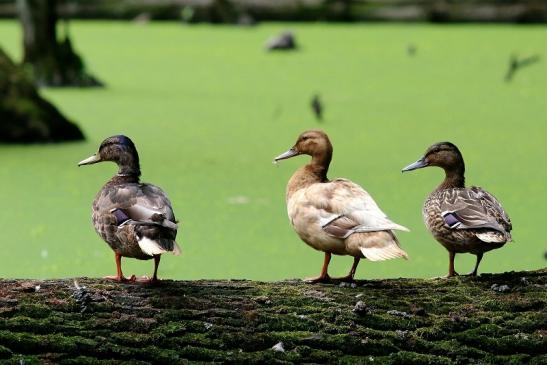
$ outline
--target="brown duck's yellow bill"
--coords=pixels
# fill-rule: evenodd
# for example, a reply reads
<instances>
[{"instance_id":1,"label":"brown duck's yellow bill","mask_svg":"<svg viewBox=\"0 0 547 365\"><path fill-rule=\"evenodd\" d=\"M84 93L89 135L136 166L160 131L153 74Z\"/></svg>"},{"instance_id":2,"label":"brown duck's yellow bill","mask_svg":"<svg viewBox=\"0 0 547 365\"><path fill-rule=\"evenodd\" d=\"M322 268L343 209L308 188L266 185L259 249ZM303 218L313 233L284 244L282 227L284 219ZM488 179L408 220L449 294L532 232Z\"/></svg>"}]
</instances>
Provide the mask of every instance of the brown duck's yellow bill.
<instances>
[{"instance_id":1,"label":"brown duck's yellow bill","mask_svg":"<svg viewBox=\"0 0 547 365\"><path fill-rule=\"evenodd\" d=\"M276 157L275 157L273 162L275 163L281 160L287 159L293 157L300 154L299 153L294 147L287 151Z\"/></svg>"}]
</instances>

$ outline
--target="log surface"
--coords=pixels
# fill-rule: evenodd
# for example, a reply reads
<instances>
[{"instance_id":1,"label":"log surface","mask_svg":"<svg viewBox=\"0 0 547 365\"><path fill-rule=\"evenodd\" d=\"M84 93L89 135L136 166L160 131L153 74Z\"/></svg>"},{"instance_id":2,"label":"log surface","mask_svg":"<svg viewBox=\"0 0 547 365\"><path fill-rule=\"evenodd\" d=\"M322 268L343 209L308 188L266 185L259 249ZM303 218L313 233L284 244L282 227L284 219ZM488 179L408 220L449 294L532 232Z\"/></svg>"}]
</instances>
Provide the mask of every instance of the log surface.
<instances>
[{"instance_id":1,"label":"log surface","mask_svg":"<svg viewBox=\"0 0 547 365\"><path fill-rule=\"evenodd\" d=\"M361 281L351 285L310 285L297 280L270 283L249 281L164 281L155 286L113 283L105 280L85 278L54 280L0 280L0 363L17 364L50 363L75 364L120 363L143 364L147 363L170 364L204 362L235 363L438 364L547 364L547 319L545 307L547 299L547 270L498 274L484 274L477 278L460 277L449 279L401 279Z\"/></svg>"}]
</instances>

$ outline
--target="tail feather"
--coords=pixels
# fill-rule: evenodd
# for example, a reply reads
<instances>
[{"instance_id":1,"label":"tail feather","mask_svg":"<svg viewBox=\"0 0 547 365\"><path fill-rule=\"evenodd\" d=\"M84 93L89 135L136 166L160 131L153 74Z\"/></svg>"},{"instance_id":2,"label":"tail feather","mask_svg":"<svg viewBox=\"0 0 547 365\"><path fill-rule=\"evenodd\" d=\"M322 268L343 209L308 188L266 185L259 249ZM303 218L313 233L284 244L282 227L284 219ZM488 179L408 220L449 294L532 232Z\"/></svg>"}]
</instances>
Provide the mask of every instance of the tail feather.
<instances>
[{"instance_id":1,"label":"tail feather","mask_svg":"<svg viewBox=\"0 0 547 365\"><path fill-rule=\"evenodd\" d=\"M361 247L360 249L365 258L371 261L380 261L398 258L408 259L408 255L405 251L400 248L396 246L390 246L386 247L373 247L369 248Z\"/></svg>"},{"instance_id":2,"label":"tail feather","mask_svg":"<svg viewBox=\"0 0 547 365\"><path fill-rule=\"evenodd\" d=\"M139 246L144 253L151 256L163 254L164 253L168 251L163 247L155 240L150 239L146 237L142 237L137 241Z\"/></svg>"},{"instance_id":3,"label":"tail feather","mask_svg":"<svg viewBox=\"0 0 547 365\"><path fill-rule=\"evenodd\" d=\"M476 235L481 241L489 243L499 243L506 242L511 239L510 234L507 238L507 234L497 231L488 231L484 232L478 233Z\"/></svg>"},{"instance_id":4,"label":"tail feather","mask_svg":"<svg viewBox=\"0 0 547 365\"><path fill-rule=\"evenodd\" d=\"M352 235L346 240L346 244L349 249L360 251L363 256L369 260L374 261L380 261L398 258L408 259L408 255L399 245L399 243L396 237L392 231L378 231L374 232L358 233Z\"/></svg>"},{"instance_id":5,"label":"tail feather","mask_svg":"<svg viewBox=\"0 0 547 365\"><path fill-rule=\"evenodd\" d=\"M180 255L181 251L180 247L174 240L164 239L154 240L146 237L142 237L137 241L139 246L144 253L151 256L158 255L168 252L172 252L176 256Z\"/></svg>"},{"instance_id":6,"label":"tail feather","mask_svg":"<svg viewBox=\"0 0 547 365\"><path fill-rule=\"evenodd\" d=\"M172 251L173 255L178 256L181 254L181 249L179 245L178 245L176 241L173 241L173 249Z\"/></svg>"}]
</instances>

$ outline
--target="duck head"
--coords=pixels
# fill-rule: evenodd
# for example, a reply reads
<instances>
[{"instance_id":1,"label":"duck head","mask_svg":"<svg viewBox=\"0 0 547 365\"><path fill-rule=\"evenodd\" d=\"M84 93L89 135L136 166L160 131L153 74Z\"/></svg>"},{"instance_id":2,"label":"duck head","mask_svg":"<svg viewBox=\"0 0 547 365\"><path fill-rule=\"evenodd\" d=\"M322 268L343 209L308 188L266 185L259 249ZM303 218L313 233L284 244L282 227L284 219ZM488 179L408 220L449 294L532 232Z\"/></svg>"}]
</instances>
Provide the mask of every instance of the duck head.
<instances>
[{"instance_id":1,"label":"duck head","mask_svg":"<svg viewBox=\"0 0 547 365\"><path fill-rule=\"evenodd\" d=\"M133 175L140 176L139 156L135 146L131 139L123 135L118 135L107 138L103 141L95 154L79 162L78 166L94 164L99 162L108 161L114 162L118 165L119 169L118 175Z\"/></svg>"},{"instance_id":2,"label":"duck head","mask_svg":"<svg viewBox=\"0 0 547 365\"><path fill-rule=\"evenodd\" d=\"M449 181L451 186L459 186L463 187L464 183L464 179L465 167L463 157L458 148L453 144L449 142L441 142L433 145L428 148L423 157L411 164L403 168L401 172L405 172L431 166L435 166L443 168L446 174L447 179L444 181L447 185Z\"/></svg>"},{"instance_id":3,"label":"duck head","mask_svg":"<svg viewBox=\"0 0 547 365\"><path fill-rule=\"evenodd\" d=\"M327 134L320 130L310 130L300 134L294 146L274 159L275 162L293 157L298 155L305 154L312 157L312 164L314 163L328 166L331 160L333 149Z\"/></svg>"}]
</instances>

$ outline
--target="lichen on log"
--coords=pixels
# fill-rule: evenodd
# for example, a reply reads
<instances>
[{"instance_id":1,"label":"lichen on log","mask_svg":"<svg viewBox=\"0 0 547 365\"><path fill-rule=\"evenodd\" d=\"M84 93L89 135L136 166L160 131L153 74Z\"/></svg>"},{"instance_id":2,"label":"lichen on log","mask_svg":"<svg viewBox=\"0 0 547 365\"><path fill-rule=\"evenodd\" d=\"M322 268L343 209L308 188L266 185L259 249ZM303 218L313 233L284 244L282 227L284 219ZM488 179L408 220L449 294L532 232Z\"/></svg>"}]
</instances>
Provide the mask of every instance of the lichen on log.
<instances>
[{"instance_id":1,"label":"lichen on log","mask_svg":"<svg viewBox=\"0 0 547 365\"><path fill-rule=\"evenodd\" d=\"M273 363L404 364L543 364L547 362L546 270L483 275L477 278L367 280L351 285L310 285L297 280L279 282L227 281L164 281L154 286L114 283L98 279L28 280L0 280L0 362L18 364L49 363L76 364L113 363L148 363L171 364L194 362L244 363L252 364Z\"/></svg>"}]
</instances>

